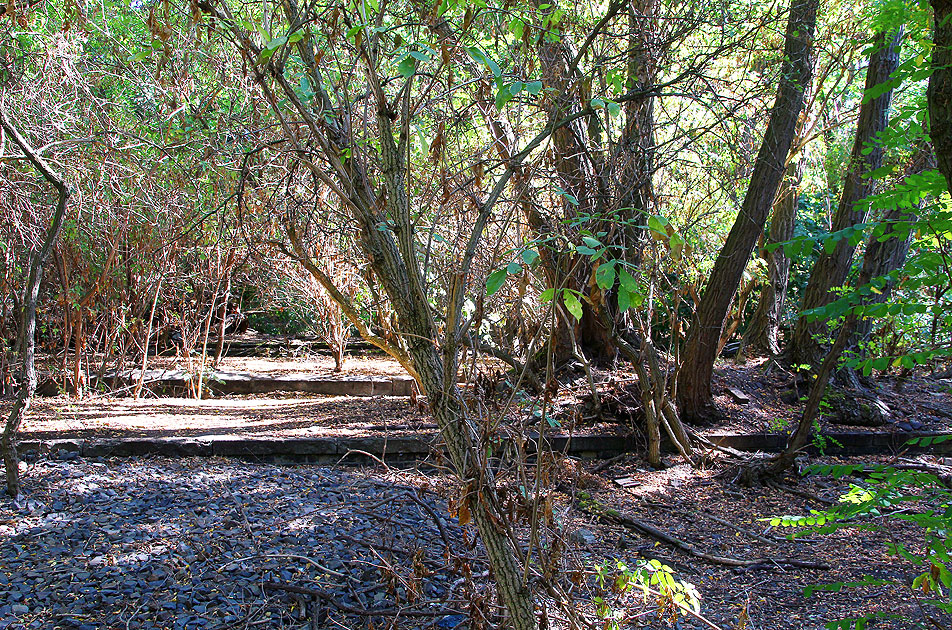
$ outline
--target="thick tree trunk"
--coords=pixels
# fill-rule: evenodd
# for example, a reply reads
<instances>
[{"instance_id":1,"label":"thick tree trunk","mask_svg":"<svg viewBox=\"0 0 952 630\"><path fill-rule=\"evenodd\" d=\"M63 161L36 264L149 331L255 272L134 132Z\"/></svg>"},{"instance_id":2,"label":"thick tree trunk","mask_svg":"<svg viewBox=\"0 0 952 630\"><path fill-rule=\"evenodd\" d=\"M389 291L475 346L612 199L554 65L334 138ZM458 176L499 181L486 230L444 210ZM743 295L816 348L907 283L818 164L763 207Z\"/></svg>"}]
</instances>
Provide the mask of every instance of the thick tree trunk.
<instances>
[{"instance_id":1,"label":"thick tree trunk","mask_svg":"<svg viewBox=\"0 0 952 630\"><path fill-rule=\"evenodd\" d=\"M580 214L597 217L604 209L607 196L604 174L599 167L590 148L593 143L590 135L591 127L586 127L581 120L558 127L551 136L553 158L558 185L564 192L561 201L561 223ZM538 51L542 80L547 89L545 105L549 121L560 120L578 111L579 105L585 106L590 97L585 95L583 78L572 64L574 53L564 41L540 37ZM566 345L566 334L555 330L553 341L559 341L555 349L555 365L571 360L579 349L598 361L610 360L615 356L610 332L604 328L602 320L596 311L600 306L582 302L583 314L577 325L577 334L573 333L578 349ZM594 267L586 261L566 260L561 267L576 270L571 275L558 278L557 282L565 288L590 293L597 293L598 289L590 279ZM540 12L548 17L558 10L557 3L553 2ZM555 326L561 329L560 318L555 318ZM599 302L597 294L592 302ZM574 322L566 322L567 327Z\"/></svg>"},{"instance_id":2,"label":"thick tree trunk","mask_svg":"<svg viewBox=\"0 0 952 630\"><path fill-rule=\"evenodd\" d=\"M786 298L791 262L782 247L771 249L765 246L762 255L767 264L767 281L761 291L757 309L745 334L739 356L752 351L773 356L780 354L779 334ZM789 240L793 237L799 199L799 188L806 162L802 157L790 163L775 204L765 245L775 245Z\"/></svg>"},{"instance_id":3,"label":"thick tree trunk","mask_svg":"<svg viewBox=\"0 0 952 630\"><path fill-rule=\"evenodd\" d=\"M619 141L615 168L617 180L616 204L621 211L621 216L629 221L624 230L625 259L637 265L640 261L640 247L644 239L644 227L651 212L654 196L653 181L656 147L654 110L655 98L652 94L643 98L626 102L624 106L625 124ZM627 67L627 87L631 90L648 87L656 81L656 51L652 50L651 37L657 26L658 0L638 0L630 4L628 11L629 45Z\"/></svg>"},{"instance_id":4,"label":"thick tree trunk","mask_svg":"<svg viewBox=\"0 0 952 630\"><path fill-rule=\"evenodd\" d=\"M0 449L4 462L8 495L16 499L20 493L19 463L16 444L18 430L36 389L37 381L34 363L35 345L36 311L44 264L60 231L71 191L61 176L54 172L10 122L5 111L0 106L0 125L19 147L26 157L58 192L58 201L41 247L30 256L29 274L24 291L20 322L20 343L22 358L21 379L19 393L0 437Z\"/></svg>"},{"instance_id":5,"label":"thick tree trunk","mask_svg":"<svg viewBox=\"0 0 952 630\"><path fill-rule=\"evenodd\" d=\"M877 98L865 101L861 104L856 134L839 204L833 220L832 231L837 232L866 221L869 215L869 204L863 201L873 192L874 183L867 174L881 166L883 151L877 139L887 125L893 90L888 90ZM834 297L832 289L843 285L850 269L855 248L848 238L840 238L831 252L823 251L814 267L804 294L801 311L817 308L829 303ZM797 322L788 351L789 360L795 364L817 365L825 355L821 339L826 326L825 320L800 317ZM902 29L878 35L875 42L875 49L870 58L865 84L866 93L887 81L898 66Z\"/></svg>"},{"instance_id":6,"label":"thick tree trunk","mask_svg":"<svg viewBox=\"0 0 952 630\"><path fill-rule=\"evenodd\" d=\"M928 101L930 125L930 136L935 151L938 168L946 179L948 188L952 194L952 0L932 0L935 21L934 44L932 55L933 72L930 78L928 90Z\"/></svg>"},{"instance_id":7,"label":"thick tree trunk","mask_svg":"<svg viewBox=\"0 0 952 630\"><path fill-rule=\"evenodd\" d=\"M763 228L785 170L784 166L795 133L796 125L813 71L813 37L819 0L792 0L785 38L784 59L777 96L743 203L736 220L716 261L688 336L678 383L677 399L684 419L690 421L703 421L715 413L711 389L714 363L722 326L755 244Z\"/></svg>"}]
</instances>

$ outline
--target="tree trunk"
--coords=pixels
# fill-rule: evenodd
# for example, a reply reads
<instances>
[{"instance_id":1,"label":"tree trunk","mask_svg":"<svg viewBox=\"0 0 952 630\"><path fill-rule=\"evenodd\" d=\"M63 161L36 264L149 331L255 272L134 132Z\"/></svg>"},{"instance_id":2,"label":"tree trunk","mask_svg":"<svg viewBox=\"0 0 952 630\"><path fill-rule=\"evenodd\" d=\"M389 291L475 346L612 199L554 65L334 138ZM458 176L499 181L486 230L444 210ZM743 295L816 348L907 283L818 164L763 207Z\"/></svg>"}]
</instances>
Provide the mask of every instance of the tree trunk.
<instances>
[{"instance_id":1,"label":"tree trunk","mask_svg":"<svg viewBox=\"0 0 952 630\"><path fill-rule=\"evenodd\" d=\"M839 204L833 220L832 229L834 233L865 222L869 215L869 204L863 202L873 191L874 182L868 177L869 173L881 166L883 151L877 139L887 126L892 96L891 89L876 98L864 101L861 105L856 134ZM843 285L850 269L855 248L848 238L839 238L831 252L824 250L814 267L804 294L801 312L827 305L834 298L833 289ZM898 66L902 28L876 36L874 52L870 55L865 84L866 93L887 81ZM820 340L826 328L826 320L799 317L788 350L790 361L794 364L817 365L824 356L823 345Z\"/></svg>"},{"instance_id":2,"label":"tree trunk","mask_svg":"<svg viewBox=\"0 0 952 630\"><path fill-rule=\"evenodd\" d=\"M935 151L938 168L945 178L950 192L952 194L952 0L932 0L935 26L932 60L933 73L930 78L928 89L928 100L931 140Z\"/></svg>"},{"instance_id":3,"label":"tree trunk","mask_svg":"<svg viewBox=\"0 0 952 630\"><path fill-rule=\"evenodd\" d=\"M797 428L784 451L773 460L763 474L771 476L779 475L792 465L799 451L808 443L818 417L821 403L827 391L827 387L841 357L854 340L862 320L855 310L850 310L835 340L820 366L816 378L811 387L805 407ZM916 220L910 209L893 208L883 217L884 233L876 229L869 239L863 261L863 266L854 286L857 291L874 279L901 265L909 246L908 237L900 238L895 234L884 241L878 241L881 234L888 235L893 231L891 226L898 222ZM860 305L866 306L880 302L885 298L872 292L859 298Z\"/></svg>"},{"instance_id":4,"label":"tree trunk","mask_svg":"<svg viewBox=\"0 0 952 630\"><path fill-rule=\"evenodd\" d=\"M58 193L58 201L41 247L30 256L29 273L23 296L20 327L22 332L20 336L22 357L21 379L19 392L0 438L0 446L5 466L7 493L16 500L20 493L19 464L16 444L19 427L35 392L37 383L34 361L35 347L36 309L44 264L60 231L71 191L62 177L54 172L10 122L7 113L0 106L0 125L19 147L26 157Z\"/></svg>"},{"instance_id":5,"label":"tree trunk","mask_svg":"<svg viewBox=\"0 0 952 630\"><path fill-rule=\"evenodd\" d=\"M775 356L780 353L779 337L780 325L785 303L791 262L782 247L773 248L764 247L762 255L767 264L767 281L761 291L758 306L743 339L742 347L738 352L739 357L751 351ZM799 199L799 188L804 171L805 159L801 157L789 165L774 207L766 242L767 246L785 242L793 237Z\"/></svg>"},{"instance_id":6,"label":"tree trunk","mask_svg":"<svg viewBox=\"0 0 952 630\"><path fill-rule=\"evenodd\" d=\"M688 336L678 382L677 398L683 419L690 421L704 421L715 413L711 388L713 369L722 326L755 244L763 228L785 170L784 166L795 133L796 125L813 71L813 37L819 0L792 0L785 38L784 59L777 96L743 203L734 224L716 261Z\"/></svg>"},{"instance_id":7,"label":"tree trunk","mask_svg":"<svg viewBox=\"0 0 952 630\"><path fill-rule=\"evenodd\" d=\"M886 211L880 221L880 225L871 234L868 240L864 260L871 259L871 278L884 278L879 292L867 297L869 303L884 303L889 297L897 279L889 275L904 266L911 245L912 233L908 233L902 238L894 234L903 223L916 221L924 201L920 199L914 206L903 208L892 208ZM923 144L913 157L906 170L906 177L920 173L924 170L935 168L934 154L927 142ZM851 349L860 347L868 340L874 320L865 316L857 322L856 331L850 345Z\"/></svg>"},{"instance_id":8,"label":"tree trunk","mask_svg":"<svg viewBox=\"0 0 952 630\"><path fill-rule=\"evenodd\" d=\"M641 261L640 248L644 240L644 227L651 212L654 195L653 180L656 148L654 110L656 96L649 94L643 98L629 101L624 104L625 123L618 145L615 168L617 172L618 188L616 195L616 203L621 212L621 217L630 220L624 230L625 259L637 266ZM629 43L627 77L628 89L644 88L654 83L657 76L657 60L652 58L656 52L651 49L649 33L657 27L658 0L637 0L628 8Z\"/></svg>"}]
</instances>

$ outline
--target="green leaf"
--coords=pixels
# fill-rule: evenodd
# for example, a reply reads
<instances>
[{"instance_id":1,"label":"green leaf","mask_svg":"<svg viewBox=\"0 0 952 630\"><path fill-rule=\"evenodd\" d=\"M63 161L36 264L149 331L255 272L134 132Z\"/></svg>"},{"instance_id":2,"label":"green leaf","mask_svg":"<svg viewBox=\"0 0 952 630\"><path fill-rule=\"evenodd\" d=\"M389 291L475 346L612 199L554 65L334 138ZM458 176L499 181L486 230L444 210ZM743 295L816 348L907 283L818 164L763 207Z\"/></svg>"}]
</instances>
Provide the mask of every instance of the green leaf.
<instances>
[{"instance_id":1,"label":"green leaf","mask_svg":"<svg viewBox=\"0 0 952 630\"><path fill-rule=\"evenodd\" d=\"M513 96L508 85L502 85L497 91L495 99L495 106L498 112L513 98Z\"/></svg>"},{"instance_id":2,"label":"green leaf","mask_svg":"<svg viewBox=\"0 0 952 630\"><path fill-rule=\"evenodd\" d=\"M532 95L537 95L542 92L543 85L541 81L533 81L525 85L525 88L528 93Z\"/></svg>"},{"instance_id":3,"label":"green leaf","mask_svg":"<svg viewBox=\"0 0 952 630\"><path fill-rule=\"evenodd\" d=\"M626 312L631 306L631 296L629 292L622 287L618 292L618 308L620 313Z\"/></svg>"},{"instance_id":4,"label":"green leaf","mask_svg":"<svg viewBox=\"0 0 952 630\"><path fill-rule=\"evenodd\" d=\"M667 231L666 226L670 223L664 217L653 215L648 218L647 223L648 228L653 231L664 236L667 236Z\"/></svg>"},{"instance_id":5,"label":"green leaf","mask_svg":"<svg viewBox=\"0 0 952 630\"><path fill-rule=\"evenodd\" d=\"M398 71L403 77L408 79L414 75L416 71L417 59L411 56L407 56L398 64L397 69Z\"/></svg>"},{"instance_id":6,"label":"green leaf","mask_svg":"<svg viewBox=\"0 0 952 630\"><path fill-rule=\"evenodd\" d=\"M527 265L531 265L537 260L539 256L538 252L534 250L527 249L522 251L521 256Z\"/></svg>"},{"instance_id":7,"label":"green leaf","mask_svg":"<svg viewBox=\"0 0 952 630\"><path fill-rule=\"evenodd\" d=\"M614 260L613 261L599 265L595 274L596 284L604 291L610 290L614 285L616 277L615 266Z\"/></svg>"},{"instance_id":8,"label":"green leaf","mask_svg":"<svg viewBox=\"0 0 952 630\"><path fill-rule=\"evenodd\" d=\"M151 48L139 52L126 58L128 62L132 63L142 61L150 57L153 52Z\"/></svg>"},{"instance_id":9,"label":"green leaf","mask_svg":"<svg viewBox=\"0 0 952 630\"><path fill-rule=\"evenodd\" d=\"M545 290L540 294L540 301L544 303L548 302L552 300L554 296L554 288L549 288Z\"/></svg>"},{"instance_id":10,"label":"green leaf","mask_svg":"<svg viewBox=\"0 0 952 630\"><path fill-rule=\"evenodd\" d=\"M519 263L515 262L511 262L506 268L507 272L512 275L516 275L522 272L522 267Z\"/></svg>"},{"instance_id":11,"label":"green leaf","mask_svg":"<svg viewBox=\"0 0 952 630\"><path fill-rule=\"evenodd\" d=\"M569 291L563 291L563 302L566 308L573 317L578 321L580 321L582 317L582 306L575 294Z\"/></svg>"},{"instance_id":12,"label":"green leaf","mask_svg":"<svg viewBox=\"0 0 952 630\"><path fill-rule=\"evenodd\" d=\"M498 65L477 47L467 47L468 54L476 61L483 64L490 70L494 77L498 79L501 75L501 70Z\"/></svg>"},{"instance_id":13,"label":"green leaf","mask_svg":"<svg viewBox=\"0 0 952 630\"><path fill-rule=\"evenodd\" d=\"M620 115L621 110L620 106L616 103L612 101L607 101L606 106L609 113L611 117L616 117Z\"/></svg>"},{"instance_id":14,"label":"green leaf","mask_svg":"<svg viewBox=\"0 0 952 630\"><path fill-rule=\"evenodd\" d=\"M639 292L639 288L637 282L626 269L622 268L619 271L619 279L621 286L631 293L635 293Z\"/></svg>"},{"instance_id":15,"label":"green leaf","mask_svg":"<svg viewBox=\"0 0 952 630\"><path fill-rule=\"evenodd\" d=\"M571 204L575 206L579 206L579 202L577 198L556 185L555 189L557 193L564 198Z\"/></svg>"},{"instance_id":16,"label":"green leaf","mask_svg":"<svg viewBox=\"0 0 952 630\"><path fill-rule=\"evenodd\" d=\"M263 48L256 61L256 65L262 65L268 62L273 56L276 51L276 49Z\"/></svg>"},{"instance_id":17,"label":"green leaf","mask_svg":"<svg viewBox=\"0 0 952 630\"><path fill-rule=\"evenodd\" d=\"M501 288L505 281L507 276L507 269L503 268L495 271L489 275L486 284L487 297L494 294Z\"/></svg>"},{"instance_id":18,"label":"green leaf","mask_svg":"<svg viewBox=\"0 0 952 630\"><path fill-rule=\"evenodd\" d=\"M270 40L265 47L265 49L274 51L276 50L288 42L288 37L284 36Z\"/></svg>"}]
</instances>

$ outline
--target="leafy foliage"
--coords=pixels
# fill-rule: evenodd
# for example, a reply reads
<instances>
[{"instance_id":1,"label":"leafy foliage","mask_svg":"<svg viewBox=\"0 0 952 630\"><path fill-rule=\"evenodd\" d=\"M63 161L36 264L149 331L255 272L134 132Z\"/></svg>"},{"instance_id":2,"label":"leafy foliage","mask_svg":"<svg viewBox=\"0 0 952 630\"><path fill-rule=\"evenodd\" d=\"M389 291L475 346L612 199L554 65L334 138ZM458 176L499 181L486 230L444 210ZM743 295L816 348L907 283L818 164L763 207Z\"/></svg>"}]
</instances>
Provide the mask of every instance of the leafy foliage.
<instances>
[{"instance_id":1,"label":"leafy foliage","mask_svg":"<svg viewBox=\"0 0 952 630\"><path fill-rule=\"evenodd\" d=\"M952 495L952 490L932 472L887 466L839 465L816 465L805 468L804 474L835 477L860 476L862 480L850 484L850 490L842 495L838 504L827 510L811 510L809 515L773 517L767 520L774 526L797 528L794 537L810 534L828 534L845 529L887 530L896 521L919 526L923 537L923 546L913 545L904 538L887 544L889 553L917 567L920 572L907 584L899 584L892 578L866 576L857 581L812 585L803 592L808 597L818 592L837 592L843 589L892 584L908 590L910 595L945 615L952 615ZM889 616L879 613L834 621L825 626L830 629L864 629L873 619ZM922 445L947 440L949 435L936 438L920 438L916 443Z\"/></svg>"}]
</instances>

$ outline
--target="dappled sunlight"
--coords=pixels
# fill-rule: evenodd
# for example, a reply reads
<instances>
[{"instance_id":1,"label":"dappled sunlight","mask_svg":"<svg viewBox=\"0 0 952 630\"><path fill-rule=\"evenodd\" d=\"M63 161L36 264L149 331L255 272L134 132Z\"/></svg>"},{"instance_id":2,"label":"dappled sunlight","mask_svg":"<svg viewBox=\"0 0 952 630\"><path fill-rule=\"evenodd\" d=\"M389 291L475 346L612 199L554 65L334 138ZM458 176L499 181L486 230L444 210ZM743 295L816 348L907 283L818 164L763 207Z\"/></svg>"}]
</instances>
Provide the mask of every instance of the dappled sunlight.
<instances>
[{"instance_id":1,"label":"dappled sunlight","mask_svg":"<svg viewBox=\"0 0 952 630\"><path fill-rule=\"evenodd\" d=\"M273 436L315 436L341 432L380 431L386 426L402 429L431 427L431 420L410 405L407 399L396 397L373 398L342 396L280 398L248 397L198 400L179 398L139 399L91 399L80 401L65 399L42 399L23 424L22 433L24 439L52 437L66 433L78 437L150 436L155 437L194 437L228 434L252 434Z\"/></svg>"}]
</instances>

